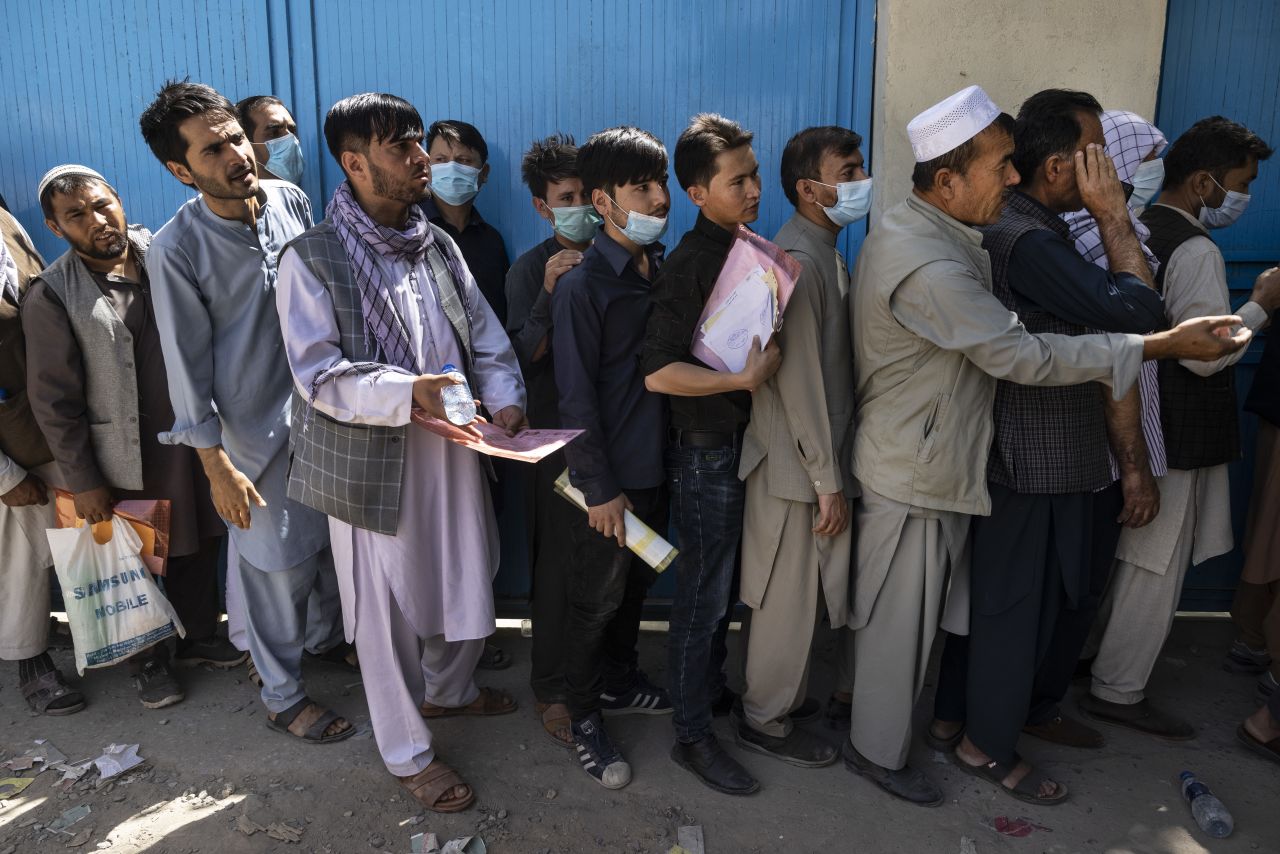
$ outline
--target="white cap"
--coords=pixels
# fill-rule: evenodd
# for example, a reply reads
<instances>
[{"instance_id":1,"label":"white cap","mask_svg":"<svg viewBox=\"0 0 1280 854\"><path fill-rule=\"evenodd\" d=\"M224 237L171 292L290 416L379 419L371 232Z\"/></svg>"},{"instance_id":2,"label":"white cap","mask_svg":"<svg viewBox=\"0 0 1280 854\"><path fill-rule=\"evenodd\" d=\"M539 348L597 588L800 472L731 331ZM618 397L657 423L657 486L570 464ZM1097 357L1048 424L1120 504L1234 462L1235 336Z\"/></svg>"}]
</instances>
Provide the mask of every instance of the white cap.
<instances>
[{"instance_id":1,"label":"white cap","mask_svg":"<svg viewBox=\"0 0 1280 854\"><path fill-rule=\"evenodd\" d=\"M37 192L37 200L41 197L49 184L56 179L72 175L90 177L109 184L100 173L86 166L74 164L65 164L53 168L46 172L39 182Z\"/></svg>"},{"instance_id":2,"label":"white cap","mask_svg":"<svg viewBox=\"0 0 1280 854\"><path fill-rule=\"evenodd\" d=\"M955 149L987 128L1002 112L981 87L973 84L920 113L908 123L907 129L916 162L927 162Z\"/></svg>"}]
</instances>

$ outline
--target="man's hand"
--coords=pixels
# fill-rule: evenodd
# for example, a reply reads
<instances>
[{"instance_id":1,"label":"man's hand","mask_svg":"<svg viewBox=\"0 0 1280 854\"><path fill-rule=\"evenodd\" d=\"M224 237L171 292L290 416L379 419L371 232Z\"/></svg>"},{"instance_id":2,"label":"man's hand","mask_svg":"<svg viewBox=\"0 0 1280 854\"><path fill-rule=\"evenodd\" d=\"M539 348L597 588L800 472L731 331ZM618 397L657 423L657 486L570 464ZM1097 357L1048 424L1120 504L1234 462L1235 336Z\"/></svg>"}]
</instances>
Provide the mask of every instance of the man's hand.
<instances>
[{"instance_id":1,"label":"man's hand","mask_svg":"<svg viewBox=\"0 0 1280 854\"><path fill-rule=\"evenodd\" d=\"M415 380L412 393L414 403L428 415L456 429L457 439L464 441L474 441L482 439L481 435L474 425L478 421L483 420L478 417L468 425L452 425L446 415L441 393L444 388L459 383L450 374L423 374ZM478 409L481 402L475 401Z\"/></svg>"},{"instance_id":2,"label":"man's hand","mask_svg":"<svg viewBox=\"0 0 1280 854\"><path fill-rule=\"evenodd\" d=\"M74 494L74 505L78 517L85 520L90 525L111 521L115 501L109 488L104 486Z\"/></svg>"},{"instance_id":3,"label":"man's hand","mask_svg":"<svg viewBox=\"0 0 1280 854\"><path fill-rule=\"evenodd\" d=\"M743 389L752 392L777 372L781 364L782 355L776 339L771 339L767 347L761 351L759 337L755 336L752 341L744 367L737 375Z\"/></svg>"},{"instance_id":4,"label":"man's hand","mask_svg":"<svg viewBox=\"0 0 1280 854\"><path fill-rule=\"evenodd\" d=\"M1154 478L1148 466L1121 471L1121 482L1124 504L1117 521L1125 527L1138 528L1145 526L1155 519L1160 509L1160 495Z\"/></svg>"},{"instance_id":5,"label":"man's hand","mask_svg":"<svg viewBox=\"0 0 1280 854\"><path fill-rule=\"evenodd\" d=\"M569 270L581 263L584 253L571 249L563 249L549 258L544 269L543 288L548 294L552 293L556 284L561 276Z\"/></svg>"},{"instance_id":6,"label":"man's hand","mask_svg":"<svg viewBox=\"0 0 1280 854\"><path fill-rule=\"evenodd\" d=\"M266 503L256 490L251 480L236 468L221 447L196 449L211 485L211 496L216 510L223 519L241 529L248 530L251 524L250 506L266 507Z\"/></svg>"},{"instance_id":7,"label":"man's hand","mask_svg":"<svg viewBox=\"0 0 1280 854\"><path fill-rule=\"evenodd\" d=\"M22 507L36 505L46 505L48 501L48 490L44 483L38 476L29 473L17 486L0 496L0 502L9 507Z\"/></svg>"},{"instance_id":8,"label":"man's hand","mask_svg":"<svg viewBox=\"0 0 1280 854\"><path fill-rule=\"evenodd\" d=\"M493 423L507 432L509 437L529 427L526 415L521 407L513 405L504 408L493 414Z\"/></svg>"},{"instance_id":9,"label":"man's hand","mask_svg":"<svg viewBox=\"0 0 1280 854\"><path fill-rule=\"evenodd\" d=\"M1280 267L1271 267L1258 276L1249 299L1256 303L1269 313L1280 307Z\"/></svg>"},{"instance_id":10,"label":"man's hand","mask_svg":"<svg viewBox=\"0 0 1280 854\"><path fill-rule=\"evenodd\" d=\"M1149 335L1144 337L1144 359L1181 359L1197 361L1212 361L1236 351L1247 345L1252 336L1251 330L1243 326L1241 317L1232 315L1195 318L1184 321L1170 330ZM1239 327L1233 333L1231 327Z\"/></svg>"},{"instance_id":11,"label":"man's hand","mask_svg":"<svg viewBox=\"0 0 1280 854\"><path fill-rule=\"evenodd\" d=\"M1089 144L1084 150L1075 152L1074 163L1077 186L1087 211L1100 221L1108 217L1123 217L1127 222L1129 217L1125 194L1114 164L1101 145Z\"/></svg>"},{"instance_id":12,"label":"man's hand","mask_svg":"<svg viewBox=\"0 0 1280 854\"><path fill-rule=\"evenodd\" d=\"M625 547L625 532L624 511L634 509L632 504L623 492L605 504L588 507L588 524L603 536L616 538L619 548Z\"/></svg>"},{"instance_id":13,"label":"man's hand","mask_svg":"<svg viewBox=\"0 0 1280 854\"><path fill-rule=\"evenodd\" d=\"M847 528L849 519L848 502L842 492L832 494L818 495L818 507L819 511L817 523L812 529L813 533L824 536L833 537L842 534Z\"/></svg>"}]
</instances>

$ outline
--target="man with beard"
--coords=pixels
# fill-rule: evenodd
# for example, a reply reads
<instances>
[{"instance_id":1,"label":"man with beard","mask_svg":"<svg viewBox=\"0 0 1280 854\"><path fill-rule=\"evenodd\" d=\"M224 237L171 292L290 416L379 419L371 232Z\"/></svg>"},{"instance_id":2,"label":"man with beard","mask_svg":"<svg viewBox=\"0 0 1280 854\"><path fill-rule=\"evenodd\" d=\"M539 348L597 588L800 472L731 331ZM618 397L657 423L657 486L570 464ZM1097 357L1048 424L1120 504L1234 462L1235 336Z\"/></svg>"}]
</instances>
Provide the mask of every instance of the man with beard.
<instances>
[{"instance_id":1,"label":"man with beard","mask_svg":"<svg viewBox=\"0 0 1280 854\"><path fill-rule=\"evenodd\" d=\"M309 401L305 418L293 422L294 459L289 478L289 496L327 514L347 631L361 651L371 720L384 765L427 810L456 813L475 802L474 790L436 754L427 718L513 713L517 703L506 693L474 685L474 671L495 624L492 579L498 567L498 536L480 455L409 422L415 408L444 421L443 389L458 382L459 371L499 426L512 433L526 427L524 386L510 342L451 238L419 209L431 179L421 117L411 103L390 94L368 93L345 98L330 109L324 127L326 143L346 176L326 209L326 219L288 244L281 261L277 305L292 380ZM461 437L478 433L468 424L451 428Z\"/></svg>"},{"instance_id":2,"label":"man with beard","mask_svg":"<svg viewBox=\"0 0 1280 854\"><path fill-rule=\"evenodd\" d=\"M287 242L312 225L309 201L296 185L257 178L252 149L228 100L209 86L182 81L166 84L140 118L142 134L155 155L178 180L199 190L156 235L146 258L174 411L172 430L160 434L160 442L195 447L211 484L215 508L228 523L237 558L228 568L242 588L249 649L262 679L261 693L270 726L311 743L328 743L355 733L348 722L310 700L302 687L301 668L308 595L317 584L335 585L325 517L286 497L292 388L274 304L277 257ZM333 609L326 649L342 642L340 612Z\"/></svg>"},{"instance_id":3,"label":"man with beard","mask_svg":"<svg viewBox=\"0 0 1280 854\"><path fill-rule=\"evenodd\" d=\"M114 502L126 499L161 499L171 501L170 548L164 588L187 633L177 644L177 664L231 668L243 662L246 656L217 635L217 560L224 531L209 497L209 485L191 448L160 445L156 435L172 424L172 411L144 259L152 236L145 228L128 226L119 196L100 174L81 165L62 165L48 172L39 184L38 195L48 229L69 243L70 249L33 280L20 312L27 345L28 396L61 474L57 485L73 493L77 515L91 524L110 520ZM170 671L168 646L160 643L129 659L140 701L145 708L161 708L180 701L184 693Z\"/></svg>"}]
</instances>

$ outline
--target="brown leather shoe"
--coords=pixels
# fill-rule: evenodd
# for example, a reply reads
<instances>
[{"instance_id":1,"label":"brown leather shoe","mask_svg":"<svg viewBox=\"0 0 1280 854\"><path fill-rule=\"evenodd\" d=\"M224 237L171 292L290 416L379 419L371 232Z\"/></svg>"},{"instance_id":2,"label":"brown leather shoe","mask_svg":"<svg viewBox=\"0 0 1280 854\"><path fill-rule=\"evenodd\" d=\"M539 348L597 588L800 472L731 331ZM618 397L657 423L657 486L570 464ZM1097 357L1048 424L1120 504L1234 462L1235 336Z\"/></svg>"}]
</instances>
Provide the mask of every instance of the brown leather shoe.
<instances>
[{"instance_id":1,"label":"brown leather shoe","mask_svg":"<svg viewBox=\"0 0 1280 854\"><path fill-rule=\"evenodd\" d=\"M1070 747L1089 749L1098 749L1104 747L1105 739L1100 732L1072 718L1060 714L1056 717L1041 724L1028 724L1023 727L1023 732L1049 742Z\"/></svg>"},{"instance_id":2,"label":"brown leather shoe","mask_svg":"<svg viewBox=\"0 0 1280 854\"><path fill-rule=\"evenodd\" d=\"M1168 740L1183 741L1196 738L1196 732L1192 725L1156 708L1145 698L1138 703L1129 705L1106 701L1087 693L1079 702L1080 709L1087 718L1126 728Z\"/></svg>"}]
</instances>

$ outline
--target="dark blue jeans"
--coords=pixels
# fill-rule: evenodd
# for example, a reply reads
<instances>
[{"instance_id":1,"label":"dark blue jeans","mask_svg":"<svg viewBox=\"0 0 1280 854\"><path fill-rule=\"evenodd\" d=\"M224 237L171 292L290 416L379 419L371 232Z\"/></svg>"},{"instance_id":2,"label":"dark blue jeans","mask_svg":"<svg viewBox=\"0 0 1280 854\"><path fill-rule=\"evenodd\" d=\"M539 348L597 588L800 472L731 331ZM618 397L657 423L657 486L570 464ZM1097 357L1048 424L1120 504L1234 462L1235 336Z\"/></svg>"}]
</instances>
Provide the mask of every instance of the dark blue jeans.
<instances>
[{"instance_id":1,"label":"dark blue jeans","mask_svg":"<svg viewBox=\"0 0 1280 854\"><path fill-rule=\"evenodd\" d=\"M730 619L730 609L737 596L738 561L746 488L738 476L740 447L710 449L670 447L665 454L673 524L678 540L679 554L675 561L676 591L671 609L668 641L670 690L677 739L690 743L711 734L712 705L725 685L726 637Z\"/></svg>"}]
</instances>

